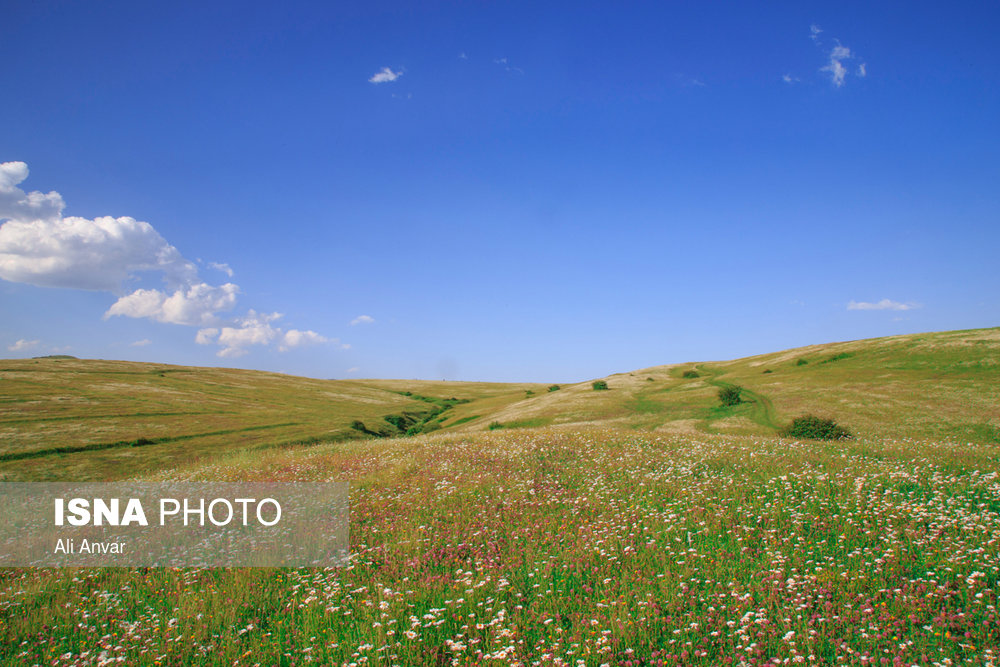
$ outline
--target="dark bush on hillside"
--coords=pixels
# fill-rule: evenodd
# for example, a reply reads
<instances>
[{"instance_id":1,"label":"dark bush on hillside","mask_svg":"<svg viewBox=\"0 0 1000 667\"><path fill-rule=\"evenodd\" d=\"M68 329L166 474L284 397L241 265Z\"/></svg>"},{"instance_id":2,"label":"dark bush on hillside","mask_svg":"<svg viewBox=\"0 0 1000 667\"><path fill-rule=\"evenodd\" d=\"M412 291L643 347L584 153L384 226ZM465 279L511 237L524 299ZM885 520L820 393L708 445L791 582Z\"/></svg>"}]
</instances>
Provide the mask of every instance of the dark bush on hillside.
<instances>
[{"instance_id":1,"label":"dark bush on hillside","mask_svg":"<svg viewBox=\"0 0 1000 667\"><path fill-rule=\"evenodd\" d=\"M504 425L498 421L492 421L488 426L488 430L490 430L490 431L504 428Z\"/></svg>"},{"instance_id":2,"label":"dark bush on hillside","mask_svg":"<svg viewBox=\"0 0 1000 667\"><path fill-rule=\"evenodd\" d=\"M763 372L763 374L768 374L774 372L770 369L765 369Z\"/></svg>"},{"instance_id":3,"label":"dark bush on hillside","mask_svg":"<svg viewBox=\"0 0 1000 667\"><path fill-rule=\"evenodd\" d=\"M412 421L401 415L389 415L383 418L384 420L400 431L404 431L408 428Z\"/></svg>"},{"instance_id":4,"label":"dark bush on hillside","mask_svg":"<svg viewBox=\"0 0 1000 667\"><path fill-rule=\"evenodd\" d=\"M851 433L845 428L838 425L833 419L825 419L810 415L794 418L791 425L782 431L782 435L788 437L819 440L833 440L848 439L852 437Z\"/></svg>"},{"instance_id":5,"label":"dark bush on hillside","mask_svg":"<svg viewBox=\"0 0 1000 667\"><path fill-rule=\"evenodd\" d=\"M557 391L561 389L560 385L556 384L553 384L548 387L548 391L551 392Z\"/></svg>"},{"instance_id":6,"label":"dark bush on hillside","mask_svg":"<svg viewBox=\"0 0 1000 667\"><path fill-rule=\"evenodd\" d=\"M796 362L796 366L801 366L805 365L809 363L806 359L802 358L799 358Z\"/></svg>"},{"instance_id":7,"label":"dark bush on hillside","mask_svg":"<svg viewBox=\"0 0 1000 667\"><path fill-rule=\"evenodd\" d=\"M687 370L682 373L682 378L697 378L701 375L695 370Z\"/></svg>"},{"instance_id":8,"label":"dark bush on hillside","mask_svg":"<svg viewBox=\"0 0 1000 667\"><path fill-rule=\"evenodd\" d=\"M607 382L602 380L592 382L592 386L593 390L597 391L602 390L608 390L609 388Z\"/></svg>"},{"instance_id":9,"label":"dark bush on hillside","mask_svg":"<svg viewBox=\"0 0 1000 667\"><path fill-rule=\"evenodd\" d=\"M532 390L526 390L525 393L525 398L528 398L534 395L535 392Z\"/></svg>"},{"instance_id":10,"label":"dark bush on hillside","mask_svg":"<svg viewBox=\"0 0 1000 667\"><path fill-rule=\"evenodd\" d=\"M736 385L732 385L723 388L719 390L718 395L719 399L723 406L734 406L740 404L742 401L741 396L742 388Z\"/></svg>"}]
</instances>

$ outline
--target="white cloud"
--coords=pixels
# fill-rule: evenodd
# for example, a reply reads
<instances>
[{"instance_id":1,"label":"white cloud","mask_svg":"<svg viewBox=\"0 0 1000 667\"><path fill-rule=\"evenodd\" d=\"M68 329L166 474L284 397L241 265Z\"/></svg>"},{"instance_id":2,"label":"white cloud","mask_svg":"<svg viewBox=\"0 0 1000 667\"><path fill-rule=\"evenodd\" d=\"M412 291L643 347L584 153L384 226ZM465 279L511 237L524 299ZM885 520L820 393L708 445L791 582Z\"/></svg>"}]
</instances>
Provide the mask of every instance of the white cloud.
<instances>
[{"instance_id":1,"label":"white cloud","mask_svg":"<svg viewBox=\"0 0 1000 667\"><path fill-rule=\"evenodd\" d=\"M524 74L524 70L518 67L515 67L510 65L507 57L502 57L500 58L496 58L492 61L496 64L503 66L506 71L520 74Z\"/></svg>"},{"instance_id":2,"label":"white cloud","mask_svg":"<svg viewBox=\"0 0 1000 667\"><path fill-rule=\"evenodd\" d=\"M377 84L396 81L399 77L403 75L403 71L394 72L390 67L385 67L367 80L372 83Z\"/></svg>"},{"instance_id":3,"label":"white cloud","mask_svg":"<svg viewBox=\"0 0 1000 667\"><path fill-rule=\"evenodd\" d=\"M360 315L351 321L349 325L354 326L361 324L371 324L375 323L375 319L368 315Z\"/></svg>"},{"instance_id":4,"label":"white cloud","mask_svg":"<svg viewBox=\"0 0 1000 667\"><path fill-rule=\"evenodd\" d=\"M819 70L830 73L832 83L837 87L841 87L844 83L845 78L847 74L847 70L842 61L851 59L852 55L850 49L839 44L831 50L828 64Z\"/></svg>"},{"instance_id":5,"label":"white cloud","mask_svg":"<svg viewBox=\"0 0 1000 667\"><path fill-rule=\"evenodd\" d=\"M866 63L861 63L858 67L856 72L858 77L864 78L867 74Z\"/></svg>"},{"instance_id":6,"label":"white cloud","mask_svg":"<svg viewBox=\"0 0 1000 667\"><path fill-rule=\"evenodd\" d=\"M905 303L897 302L887 299L882 299L881 301L873 303L871 302L862 302L850 301L846 308L849 310L882 310L905 311L921 307L918 303Z\"/></svg>"},{"instance_id":7,"label":"white cloud","mask_svg":"<svg viewBox=\"0 0 1000 667\"><path fill-rule=\"evenodd\" d=\"M234 272L232 268L226 263L211 262L208 265L209 268L215 269L225 273L231 278L234 276Z\"/></svg>"},{"instance_id":8,"label":"white cloud","mask_svg":"<svg viewBox=\"0 0 1000 667\"><path fill-rule=\"evenodd\" d=\"M39 340L31 340L21 339L6 348L10 351L15 352L24 351L38 346L40 342Z\"/></svg>"},{"instance_id":9,"label":"white cloud","mask_svg":"<svg viewBox=\"0 0 1000 667\"><path fill-rule=\"evenodd\" d=\"M197 332L195 340L197 344L204 345L212 344L219 333L219 328L210 327L208 328L201 329Z\"/></svg>"},{"instance_id":10,"label":"white cloud","mask_svg":"<svg viewBox=\"0 0 1000 667\"><path fill-rule=\"evenodd\" d=\"M203 345L218 344L223 348L216 355L226 358L234 358L242 356L248 352L247 347L265 345L277 342L279 351L284 352L292 348L310 344L339 343L338 339L330 339L314 331L291 329L286 331L274 324L283 316L279 313L263 314L250 310L246 316L236 320L233 326L212 327L200 329L196 336L196 342Z\"/></svg>"},{"instance_id":11,"label":"white cloud","mask_svg":"<svg viewBox=\"0 0 1000 667\"><path fill-rule=\"evenodd\" d=\"M216 312L231 310L235 305L239 289L237 285L229 283L216 287L203 283L198 283L176 291L170 294L154 289L141 289L120 298L105 313L105 319L114 316L125 316L135 318L149 318L159 322L195 326L204 326L215 323L217 319Z\"/></svg>"},{"instance_id":12,"label":"white cloud","mask_svg":"<svg viewBox=\"0 0 1000 667\"><path fill-rule=\"evenodd\" d=\"M283 352L293 347L309 344L319 344L328 342L329 339L311 330L303 331L292 329L285 332L281 340L283 340L278 350Z\"/></svg>"},{"instance_id":13,"label":"white cloud","mask_svg":"<svg viewBox=\"0 0 1000 667\"><path fill-rule=\"evenodd\" d=\"M352 367L346 370L346 372L350 374L356 373L361 369L358 367Z\"/></svg>"},{"instance_id":14,"label":"white cloud","mask_svg":"<svg viewBox=\"0 0 1000 667\"><path fill-rule=\"evenodd\" d=\"M128 278L139 272L160 270L169 284L177 286L193 281L197 274L196 266L186 259L149 224L130 217L99 217L92 220L74 216L62 217L64 202L58 193L25 192L17 187L28 175L27 165L22 162L0 163L0 220L6 220L0 227L0 279L48 287L117 291Z\"/></svg>"},{"instance_id":15,"label":"white cloud","mask_svg":"<svg viewBox=\"0 0 1000 667\"><path fill-rule=\"evenodd\" d=\"M814 42L818 42L819 36L823 31L820 27L813 23L810 27L810 37Z\"/></svg>"},{"instance_id":16,"label":"white cloud","mask_svg":"<svg viewBox=\"0 0 1000 667\"><path fill-rule=\"evenodd\" d=\"M137 347L144 347L153 343L150 339L141 339L143 340L138 340L131 343L130 342L130 346Z\"/></svg>"},{"instance_id":17,"label":"white cloud","mask_svg":"<svg viewBox=\"0 0 1000 667\"><path fill-rule=\"evenodd\" d=\"M104 314L105 319L117 316L151 319L158 322L200 327L195 340L200 344L221 344L220 356L235 357L246 353L246 347L278 342L283 349L307 343L324 342L328 339L313 331L283 330L272 325L281 315L261 315L250 309L246 316L224 323L218 314L235 308L240 289L236 284L211 285L199 279L197 266L166 241L150 224L130 217L99 217L91 219L61 215L66 204L58 193L25 192L18 186L29 176L28 166L22 162L0 163L0 262L0 279L39 286L108 291L119 297ZM166 289L125 288L145 272L159 273ZM233 276L233 271L227 263L211 262L208 267ZM20 341L14 345L36 345L38 341ZM385 69L393 78L402 75ZM132 345L149 344L140 340Z\"/></svg>"},{"instance_id":18,"label":"white cloud","mask_svg":"<svg viewBox=\"0 0 1000 667\"><path fill-rule=\"evenodd\" d=\"M786 73L782 77L782 79L785 83L790 84L798 83L801 80L798 78Z\"/></svg>"},{"instance_id":19,"label":"white cloud","mask_svg":"<svg viewBox=\"0 0 1000 667\"><path fill-rule=\"evenodd\" d=\"M27 193L16 187L28 177L29 171L26 163L21 162L0 163L0 219L32 220L37 219L50 219L59 217L65 205L60 195L54 191L47 194L36 192Z\"/></svg>"}]
</instances>

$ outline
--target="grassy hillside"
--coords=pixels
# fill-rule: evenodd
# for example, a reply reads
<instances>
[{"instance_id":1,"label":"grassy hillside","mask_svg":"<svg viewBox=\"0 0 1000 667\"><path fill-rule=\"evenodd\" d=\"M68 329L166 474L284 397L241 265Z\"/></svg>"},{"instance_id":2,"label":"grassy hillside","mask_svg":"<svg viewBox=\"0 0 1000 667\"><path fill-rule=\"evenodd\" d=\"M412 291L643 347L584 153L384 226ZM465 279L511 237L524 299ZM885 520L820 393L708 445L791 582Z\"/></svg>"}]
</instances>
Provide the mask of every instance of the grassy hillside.
<instances>
[{"instance_id":1,"label":"grassy hillside","mask_svg":"<svg viewBox=\"0 0 1000 667\"><path fill-rule=\"evenodd\" d=\"M376 432L384 436L402 433L384 418L396 415L408 428L427 418L447 418L452 402L433 401L450 398L470 401L523 396L525 385L454 383L325 381L254 371L61 358L0 361L0 480L110 480L183 464L189 465L235 451L367 437Z\"/></svg>"},{"instance_id":2,"label":"grassy hillside","mask_svg":"<svg viewBox=\"0 0 1000 667\"><path fill-rule=\"evenodd\" d=\"M491 427L594 426L689 434L705 433L774 435L794 417L810 413L834 419L860 436L909 437L979 443L1000 443L1000 328L912 335L819 345L723 362L702 362L656 367L608 376L606 391L594 391L590 381L549 390L550 385L386 380L317 380L254 371L56 358L0 361L0 479L105 480L197 462L235 451L431 431L483 432ZM744 402L723 408L716 393L726 385L742 386Z\"/></svg>"},{"instance_id":3,"label":"grassy hillside","mask_svg":"<svg viewBox=\"0 0 1000 667\"><path fill-rule=\"evenodd\" d=\"M608 391L594 391L590 382L571 385L514 403L459 427L467 431L482 430L491 420L513 425L585 424L687 433L774 434L797 416L810 413L835 419L860 435L945 439L983 443L1000 443L1000 328L910 335L812 346L724 362L706 362L654 367L606 377ZM743 386L743 404L722 408L716 393L726 385ZM698 377L683 377L692 370Z\"/></svg>"},{"instance_id":4,"label":"grassy hillside","mask_svg":"<svg viewBox=\"0 0 1000 667\"><path fill-rule=\"evenodd\" d=\"M344 568L12 568L0 573L0 664L253 664L460 665L483 664L600 665L996 664L1000 633L1000 445L997 441L1000 328L821 345L731 361L656 367L607 377L608 390L594 391L590 382L564 386L394 381L322 381L243 371L52 359L0 363L2 471L9 478L96 479L139 475L152 480L349 482L351 562ZM860 436L835 443L774 438L777 428L803 411L832 416ZM400 421L434 433L386 438L368 437L351 423L386 429ZM745 403L722 408L716 391L732 383L744 387ZM307 439L311 446L273 446ZM155 439L137 448L126 439Z\"/></svg>"}]
</instances>

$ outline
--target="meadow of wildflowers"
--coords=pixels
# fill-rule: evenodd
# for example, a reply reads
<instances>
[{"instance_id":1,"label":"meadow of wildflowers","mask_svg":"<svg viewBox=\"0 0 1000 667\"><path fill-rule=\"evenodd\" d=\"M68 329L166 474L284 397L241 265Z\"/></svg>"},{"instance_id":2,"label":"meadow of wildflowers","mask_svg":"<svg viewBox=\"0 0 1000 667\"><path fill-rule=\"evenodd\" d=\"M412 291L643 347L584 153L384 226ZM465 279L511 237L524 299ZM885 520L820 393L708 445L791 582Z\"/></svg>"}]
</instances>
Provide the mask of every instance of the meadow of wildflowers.
<instances>
[{"instance_id":1,"label":"meadow of wildflowers","mask_svg":"<svg viewBox=\"0 0 1000 667\"><path fill-rule=\"evenodd\" d=\"M1000 662L1000 621L996 611L1000 550L1000 445L878 439L825 443L742 436L670 435L627 430L551 428L338 443L300 450L247 453L211 465L159 473L160 479L350 481L352 559L348 567L330 569L12 569L0 571L0 657L5 664L45 665L182 664L271 665L774 665L991 665Z\"/></svg>"}]
</instances>

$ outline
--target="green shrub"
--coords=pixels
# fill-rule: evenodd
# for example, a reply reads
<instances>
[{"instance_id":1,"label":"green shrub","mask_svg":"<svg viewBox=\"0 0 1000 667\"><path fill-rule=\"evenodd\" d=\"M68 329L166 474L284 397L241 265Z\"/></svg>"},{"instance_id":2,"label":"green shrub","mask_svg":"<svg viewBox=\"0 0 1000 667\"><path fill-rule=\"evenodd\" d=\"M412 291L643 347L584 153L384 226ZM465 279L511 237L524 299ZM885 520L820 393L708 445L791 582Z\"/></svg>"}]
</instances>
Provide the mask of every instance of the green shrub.
<instances>
[{"instance_id":1,"label":"green shrub","mask_svg":"<svg viewBox=\"0 0 1000 667\"><path fill-rule=\"evenodd\" d=\"M774 372L770 369L765 369L763 372L763 374L768 374Z\"/></svg>"},{"instance_id":2,"label":"green shrub","mask_svg":"<svg viewBox=\"0 0 1000 667\"><path fill-rule=\"evenodd\" d=\"M697 378L701 376L697 371L692 369L693 370L687 370L682 373L682 378Z\"/></svg>"},{"instance_id":3,"label":"green shrub","mask_svg":"<svg viewBox=\"0 0 1000 667\"><path fill-rule=\"evenodd\" d=\"M553 384L548 387L548 391L551 392L557 391L561 389L560 385L556 384Z\"/></svg>"},{"instance_id":4,"label":"green shrub","mask_svg":"<svg viewBox=\"0 0 1000 667\"><path fill-rule=\"evenodd\" d=\"M854 355L847 352L843 352L831 356L821 361L820 363L828 363L838 361L844 359L849 358Z\"/></svg>"},{"instance_id":5,"label":"green shrub","mask_svg":"<svg viewBox=\"0 0 1000 667\"><path fill-rule=\"evenodd\" d=\"M656 381L653 379L655 378L650 377L647 377L646 380L650 382Z\"/></svg>"},{"instance_id":6,"label":"green shrub","mask_svg":"<svg viewBox=\"0 0 1000 667\"><path fill-rule=\"evenodd\" d=\"M534 395L534 391L532 390L526 390L525 393L525 398L528 398Z\"/></svg>"},{"instance_id":7,"label":"green shrub","mask_svg":"<svg viewBox=\"0 0 1000 667\"><path fill-rule=\"evenodd\" d=\"M597 391L602 390L608 390L609 388L607 382L602 380L592 382L592 386L593 390Z\"/></svg>"},{"instance_id":8,"label":"green shrub","mask_svg":"<svg viewBox=\"0 0 1000 667\"><path fill-rule=\"evenodd\" d=\"M852 434L845 428L838 425L833 419L825 419L810 415L794 418L791 425L782 430L782 435L788 437L819 440L835 440L852 438Z\"/></svg>"},{"instance_id":9,"label":"green shrub","mask_svg":"<svg viewBox=\"0 0 1000 667\"><path fill-rule=\"evenodd\" d=\"M718 395L719 399L723 406L734 406L740 404L742 401L741 397L742 387L732 385L730 386L726 386L719 390Z\"/></svg>"},{"instance_id":10,"label":"green shrub","mask_svg":"<svg viewBox=\"0 0 1000 667\"><path fill-rule=\"evenodd\" d=\"M498 421L492 421L488 426L488 430L492 431L504 428L504 425Z\"/></svg>"},{"instance_id":11,"label":"green shrub","mask_svg":"<svg viewBox=\"0 0 1000 667\"><path fill-rule=\"evenodd\" d=\"M384 417L384 420L400 431L406 431L413 422L402 415L389 415Z\"/></svg>"},{"instance_id":12,"label":"green shrub","mask_svg":"<svg viewBox=\"0 0 1000 667\"><path fill-rule=\"evenodd\" d=\"M805 365L809 363L806 359L802 358L799 358L796 362L796 366L801 366Z\"/></svg>"}]
</instances>

